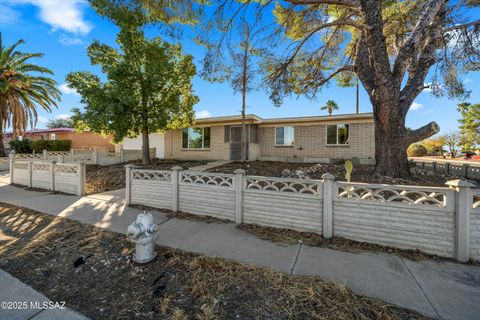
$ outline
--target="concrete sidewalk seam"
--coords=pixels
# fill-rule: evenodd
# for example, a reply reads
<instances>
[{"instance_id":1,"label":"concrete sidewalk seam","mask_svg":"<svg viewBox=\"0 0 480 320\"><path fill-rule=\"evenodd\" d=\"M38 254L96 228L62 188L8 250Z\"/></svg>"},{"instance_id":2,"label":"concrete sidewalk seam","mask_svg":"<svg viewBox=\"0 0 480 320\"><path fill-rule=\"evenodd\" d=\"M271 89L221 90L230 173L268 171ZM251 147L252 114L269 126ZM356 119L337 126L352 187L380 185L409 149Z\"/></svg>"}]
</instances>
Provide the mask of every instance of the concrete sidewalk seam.
<instances>
[{"instance_id":1,"label":"concrete sidewalk seam","mask_svg":"<svg viewBox=\"0 0 480 320\"><path fill-rule=\"evenodd\" d=\"M422 293L425 297L429 303L432 308L439 319L443 319L443 318L440 314L437 309L434 305L430 298L425 291L418 280L413 273L404 260L400 255L399 257L400 259L409 273L410 274Z\"/></svg>"},{"instance_id":2,"label":"concrete sidewalk seam","mask_svg":"<svg viewBox=\"0 0 480 320\"><path fill-rule=\"evenodd\" d=\"M301 251L304 243L299 241L298 246L299 244L298 249L295 258L293 261L293 262L292 266L290 270L290 274L293 274L294 271L299 258L300 254Z\"/></svg>"},{"instance_id":3,"label":"concrete sidewalk seam","mask_svg":"<svg viewBox=\"0 0 480 320\"><path fill-rule=\"evenodd\" d=\"M45 309L41 309L43 310L40 310L36 313L27 319L27 320L31 320L33 319L40 314L45 311Z\"/></svg>"}]
</instances>

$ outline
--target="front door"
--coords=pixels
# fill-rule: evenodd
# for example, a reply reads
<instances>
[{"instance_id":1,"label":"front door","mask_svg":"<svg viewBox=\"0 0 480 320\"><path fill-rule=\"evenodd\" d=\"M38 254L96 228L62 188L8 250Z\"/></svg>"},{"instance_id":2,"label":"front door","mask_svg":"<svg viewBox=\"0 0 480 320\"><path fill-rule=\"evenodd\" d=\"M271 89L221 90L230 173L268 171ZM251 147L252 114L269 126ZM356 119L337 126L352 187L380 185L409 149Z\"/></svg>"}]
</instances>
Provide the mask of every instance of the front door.
<instances>
[{"instance_id":1,"label":"front door","mask_svg":"<svg viewBox=\"0 0 480 320\"><path fill-rule=\"evenodd\" d=\"M230 159L233 160L241 160L241 127L237 126L233 127L234 126L230 127Z\"/></svg>"}]
</instances>

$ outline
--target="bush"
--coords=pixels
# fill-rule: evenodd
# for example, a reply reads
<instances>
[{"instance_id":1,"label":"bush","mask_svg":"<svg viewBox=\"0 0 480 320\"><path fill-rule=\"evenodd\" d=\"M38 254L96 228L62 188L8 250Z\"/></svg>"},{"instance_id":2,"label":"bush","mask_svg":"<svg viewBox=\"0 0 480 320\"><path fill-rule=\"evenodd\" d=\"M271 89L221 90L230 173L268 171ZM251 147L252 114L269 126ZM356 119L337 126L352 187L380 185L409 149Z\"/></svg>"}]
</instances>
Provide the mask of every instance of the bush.
<instances>
[{"instance_id":1,"label":"bush","mask_svg":"<svg viewBox=\"0 0 480 320\"><path fill-rule=\"evenodd\" d=\"M71 140L50 140L51 144L47 150L52 151L69 151L71 150L72 142Z\"/></svg>"},{"instance_id":2,"label":"bush","mask_svg":"<svg viewBox=\"0 0 480 320\"><path fill-rule=\"evenodd\" d=\"M419 144L413 144L412 146L411 144L407 150L407 155L410 157L417 157L426 156L428 152L426 148L423 145Z\"/></svg>"},{"instance_id":3,"label":"bush","mask_svg":"<svg viewBox=\"0 0 480 320\"><path fill-rule=\"evenodd\" d=\"M36 141L31 141L30 145L32 150L33 150L37 153L40 153L44 151L42 150L55 151L70 151L72 143L72 141L70 140L34 140Z\"/></svg>"},{"instance_id":4,"label":"bush","mask_svg":"<svg viewBox=\"0 0 480 320\"><path fill-rule=\"evenodd\" d=\"M32 153L30 142L28 139L23 139L25 140L18 140L10 141L9 144L11 148L12 149L17 153Z\"/></svg>"},{"instance_id":5,"label":"bush","mask_svg":"<svg viewBox=\"0 0 480 320\"><path fill-rule=\"evenodd\" d=\"M48 150L49 140L34 140L36 141L31 141L30 145L32 150L36 153L42 153L44 149L45 150Z\"/></svg>"}]
</instances>

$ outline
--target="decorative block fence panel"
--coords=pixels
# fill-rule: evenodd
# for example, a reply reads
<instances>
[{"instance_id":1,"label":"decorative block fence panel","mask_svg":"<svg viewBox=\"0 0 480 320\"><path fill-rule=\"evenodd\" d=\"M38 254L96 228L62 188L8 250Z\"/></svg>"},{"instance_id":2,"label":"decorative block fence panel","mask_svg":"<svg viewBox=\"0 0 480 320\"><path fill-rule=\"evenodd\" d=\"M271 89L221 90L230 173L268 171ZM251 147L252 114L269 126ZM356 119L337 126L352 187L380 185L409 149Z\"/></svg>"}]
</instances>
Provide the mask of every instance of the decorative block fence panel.
<instances>
[{"instance_id":1,"label":"decorative block fence panel","mask_svg":"<svg viewBox=\"0 0 480 320\"><path fill-rule=\"evenodd\" d=\"M480 189L473 189L473 198L472 211L470 215L470 256L475 258L476 260L480 260Z\"/></svg>"},{"instance_id":2,"label":"decorative block fence panel","mask_svg":"<svg viewBox=\"0 0 480 320\"><path fill-rule=\"evenodd\" d=\"M32 187L78 195L84 195L85 179L85 164L58 164L53 161L52 162L42 161L12 161L10 163L10 183Z\"/></svg>"},{"instance_id":3,"label":"decorative block fence panel","mask_svg":"<svg viewBox=\"0 0 480 320\"><path fill-rule=\"evenodd\" d=\"M30 186L30 171L31 171L29 162L23 161L17 161L13 163L13 172L16 174L11 174L12 183L20 185Z\"/></svg>"},{"instance_id":4,"label":"decorative block fence panel","mask_svg":"<svg viewBox=\"0 0 480 320\"><path fill-rule=\"evenodd\" d=\"M178 200L178 207L180 211L188 212L192 214L201 215L207 215L222 219L234 221L235 217L235 193L233 187L233 182L234 176L227 174L214 174L210 173L182 171L179 175Z\"/></svg>"},{"instance_id":5,"label":"decorative block fence panel","mask_svg":"<svg viewBox=\"0 0 480 320\"><path fill-rule=\"evenodd\" d=\"M39 162L32 162L32 187L50 190L52 189L52 169L53 163Z\"/></svg>"},{"instance_id":6,"label":"decorative block fence panel","mask_svg":"<svg viewBox=\"0 0 480 320\"><path fill-rule=\"evenodd\" d=\"M172 200L173 194L171 176L172 178L172 171L148 170L135 169L126 179L130 178L130 196L135 199L135 203L160 208L172 210Z\"/></svg>"},{"instance_id":7,"label":"decorative block fence panel","mask_svg":"<svg viewBox=\"0 0 480 320\"><path fill-rule=\"evenodd\" d=\"M318 233L327 238L334 236L403 249L417 249L424 252L463 261L470 259L480 260L480 190L474 189L472 184L462 180L449 181L446 188L336 182L331 174L324 174L321 180L305 180L268 177L246 176L243 170L236 170L234 174L226 174L183 171L178 166L170 171L142 170L128 164L127 169L126 197L127 203L148 205L153 207L184 211L192 214L212 216L241 223L249 223Z\"/></svg>"},{"instance_id":8,"label":"decorative block fence panel","mask_svg":"<svg viewBox=\"0 0 480 320\"><path fill-rule=\"evenodd\" d=\"M455 225L454 196L453 191L446 188L432 188L427 192L421 189L410 189L406 186L394 189L390 186L380 186L361 184L350 184L348 188L345 183L338 182L337 198L334 202L334 233L338 236L359 241L368 242L405 249L415 248L427 253L450 257L455 255Z\"/></svg>"},{"instance_id":9,"label":"decorative block fence panel","mask_svg":"<svg viewBox=\"0 0 480 320\"><path fill-rule=\"evenodd\" d=\"M460 164L453 162L445 162L447 163L433 161L429 162L418 160L414 160L416 167L439 173L448 174L471 179L480 179L480 164L472 163L466 163Z\"/></svg>"},{"instance_id":10,"label":"decorative block fence panel","mask_svg":"<svg viewBox=\"0 0 480 320\"><path fill-rule=\"evenodd\" d=\"M243 194L243 222L282 228L288 228L301 231L309 231L321 233L323 220L322 207L323 209L323 191L321 181L311 180L304 180L273 178L246 176Z\"/></svg>"}]
</instances>

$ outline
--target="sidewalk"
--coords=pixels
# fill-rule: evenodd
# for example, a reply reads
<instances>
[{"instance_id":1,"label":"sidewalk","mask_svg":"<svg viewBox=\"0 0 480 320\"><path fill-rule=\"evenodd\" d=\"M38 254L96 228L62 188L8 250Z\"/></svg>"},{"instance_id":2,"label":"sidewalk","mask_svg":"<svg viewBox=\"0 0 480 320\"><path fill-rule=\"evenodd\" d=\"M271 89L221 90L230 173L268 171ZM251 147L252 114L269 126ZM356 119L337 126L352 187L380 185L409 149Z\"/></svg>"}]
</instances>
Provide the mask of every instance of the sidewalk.
<instances>
[{"instance_id":1,"label":"sidewalk","mask_svg":"<svg viewBox=\"0 0 480 320\"><path fill-rule=\"evenodd\" d=\"M352 253L303 245L281 245L262 240L248 233L236 228L234 224L209 224L202 222L167 218L163 212L154 212L155 222L160 224L158 244L213 256L224 257L243 262L266 266L280 271L302 275L317 274L327 279L344 284L357 293L379 298L387 302L415 310L429 316L446 319L476 319L480 313L480 267L448 262L421 261L415 262L391 254L366 252L360 253ZM30 208L43 212L76 220L114 231L124 233L128 225L133 222L140 211L124 206L124 190L120 190L84 197L53 194L29 191L0 183L0 201Z\"/></svg>"},{"instance_id":2,"label":"sidewalk","mask_svg":"<svg viewBox=\"0 0 480 320\"><path fill-rule=\"evenodd\" d=\"M67 308L63 309L58 308L54 309L43 310L35 307L36 304L41 305L52 301L32 288L0 269L0 302L2 303L2 308L0 310L0 319L17 320L89 320L89 319ZM3 306L4 302L10 302L21 303L21 308L7 309ZM58 301L58 305L60 306L62 302ZM26 303L26 309L25 307L22 303ZM33 302L34 307L30 306Z\"/></svg>"}]
</instances>

